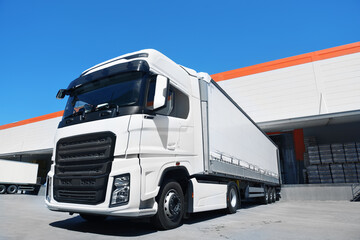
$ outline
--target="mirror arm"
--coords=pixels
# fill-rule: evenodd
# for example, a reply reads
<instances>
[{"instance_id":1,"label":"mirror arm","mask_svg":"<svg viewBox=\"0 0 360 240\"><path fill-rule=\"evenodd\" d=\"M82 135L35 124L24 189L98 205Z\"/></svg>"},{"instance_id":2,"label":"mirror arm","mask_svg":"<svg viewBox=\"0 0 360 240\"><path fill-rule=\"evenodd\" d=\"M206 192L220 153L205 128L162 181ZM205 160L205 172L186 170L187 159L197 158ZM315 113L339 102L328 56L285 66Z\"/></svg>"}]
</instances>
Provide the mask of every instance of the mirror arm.
<instances>
[{"instance_id":1,"label":"mirror arm","mask_svg":"<svg viewBox=\"0 0 360 240\"><path fill-rule=\"evenodd\" d=\"M56 97L58 99L62 99L67 95L69 95L69 93L67 89L60 89L57 94Z\"/></svg>"}]
</instances>

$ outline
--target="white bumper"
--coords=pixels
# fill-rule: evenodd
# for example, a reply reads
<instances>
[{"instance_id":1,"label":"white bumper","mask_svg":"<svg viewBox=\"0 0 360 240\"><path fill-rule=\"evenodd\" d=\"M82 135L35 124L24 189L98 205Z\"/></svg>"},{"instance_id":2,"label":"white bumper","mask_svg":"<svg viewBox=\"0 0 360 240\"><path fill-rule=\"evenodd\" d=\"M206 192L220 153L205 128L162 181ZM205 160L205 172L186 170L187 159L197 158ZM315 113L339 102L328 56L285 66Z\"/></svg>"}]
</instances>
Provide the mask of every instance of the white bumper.
<instances>
[{"instance_id":1,"label":"white bumper","mask_svg":"<svg viewBox=\"0 0 360 240\"><path fill-rule=\"evenodd\" d=\"M53 191L51 193L50 202L46 197L45 201L47 206L50 210L57 211L79 213L84 213L128 217L149 216L154 215L157 211L157 204L154 200L154 204L144 209L140 209L140 185L141 181L139 159L137 158L128 159L122 158L115 158L112 165L112 170L109 176L109 180L107 186L105 201L103 203L95 205L78 204L58 202L54 199ZM129 201L127 204L114 207L110 207L111 198L114 178L116 176L130 173L130 194ZM48 176L53 179L54 172L50 171ZM50 192L53 188L51 185Z\"/></svg>"}]
</instances>

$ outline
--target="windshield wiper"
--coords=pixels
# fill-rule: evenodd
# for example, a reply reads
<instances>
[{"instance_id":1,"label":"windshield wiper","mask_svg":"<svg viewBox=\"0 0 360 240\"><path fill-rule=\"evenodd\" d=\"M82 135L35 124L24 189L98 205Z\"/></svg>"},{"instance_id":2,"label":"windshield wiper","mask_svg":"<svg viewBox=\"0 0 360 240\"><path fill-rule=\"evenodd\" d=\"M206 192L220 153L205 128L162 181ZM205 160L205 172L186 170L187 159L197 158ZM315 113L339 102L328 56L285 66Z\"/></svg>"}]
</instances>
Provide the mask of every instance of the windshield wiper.
<instances>
[{"instance_id":1,"label":"windshield wiper","mask_svg":"<svg viewBox=\"0 0 360 240\"><path fill-rule=\"evenodd\" d=\"M93 110L96 111L107 109L116 108L116 114L120 113L119 112L119 105L118 105L114 103L104 103L97 105L95 109Z\"/></svg>"},{"instance_id":2,"label":"windshield wiper","mask_svg":"<svg viewBox=\"0 0 360 240\"><path fill-rule=\"evenodd\" d=\"M65 119L77 116L82 115L86 112L85 111L84 109L80 109L79 111L75 112L74 113L69 115L64 118Z\"/></svg>"},{"instance_id":3,"label":"windshield wiper","mask_svg":"<svg viewBox=\"0 0 360 240\"><path fill-rule=\"evenodd\" d=\"M85 116L87 113L100 111L102 110L116 108L116 112L117 116L119 113L119 109L120 109L119 105L118 105L114 103L101 103L103 104L99 104L95 107L91 107L93 108L87 109L90 107L85 107L80 109L76 112L65 117L64 119L69 119L67 118L75 117L81 115L83 120L84 118L85 120Z\"/></svg>"}]
</instances>

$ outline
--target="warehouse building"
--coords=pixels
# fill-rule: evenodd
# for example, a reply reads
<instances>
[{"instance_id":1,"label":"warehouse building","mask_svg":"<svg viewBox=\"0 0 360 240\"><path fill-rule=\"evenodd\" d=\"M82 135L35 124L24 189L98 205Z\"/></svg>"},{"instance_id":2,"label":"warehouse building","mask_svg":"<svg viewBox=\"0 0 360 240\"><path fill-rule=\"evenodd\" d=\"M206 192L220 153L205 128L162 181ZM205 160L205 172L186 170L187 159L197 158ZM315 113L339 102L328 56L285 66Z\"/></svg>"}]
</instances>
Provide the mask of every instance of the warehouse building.
<instances>
[{"instance_id":1,"label":"warehouse building","mask_svg":"<svg viewBox=\"0 0 360 240\"><path fill-rule=\"evenodd\" d=\"M360 49L360 42L350 44L278 60L216 74L212 76L262 129L267 132L280 149L282 179L284 184L313 183L334 183L359 182L360 166ZM39 163L39 175L44 183L46 174L50 167L54 135L63 112L61 111L43 116L5 125L0 126L0 159L19 160Z\"/></svg>"},{"instance_id":2,"label":"warehouse building","mask_svg":"<svg viewBox=\"0 0 360 240\"><path fill-rule=\"evenodd\" d=\"M344 181L335 179L335 183L342 183L358 181L356 171L357 163L359 159L358 153L360 137L360 42L274 61L218 74L212 76L254 120L262 129L268 133L281 149L281 162L283 182L287 184L303 183L309 181L313 183L332 183L331 167L343 169L351 167L348 182L343 172ZM303 174L304 167L308 167L309 172L315 172L315 176Z\"/></svg>"}]
</instances>

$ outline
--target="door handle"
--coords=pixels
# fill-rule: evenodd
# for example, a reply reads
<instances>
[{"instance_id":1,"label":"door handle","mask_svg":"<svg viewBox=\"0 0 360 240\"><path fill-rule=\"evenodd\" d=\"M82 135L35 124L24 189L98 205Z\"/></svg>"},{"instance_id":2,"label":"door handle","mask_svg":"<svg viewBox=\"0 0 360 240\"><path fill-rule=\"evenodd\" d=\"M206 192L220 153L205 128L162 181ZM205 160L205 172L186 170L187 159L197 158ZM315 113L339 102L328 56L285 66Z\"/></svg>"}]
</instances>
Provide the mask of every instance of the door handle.
<instances>
[{"instance_id":1,"label":"door handle","mask_svg":"<svg viewBox=\"0 0 360 240\"><path fill-rule=\"evenodd\" d=\"M173 150L172 151L176 149L176 143L170 143L167 145L167 149L169 150Z\"/></svg>"}]
</instances>

